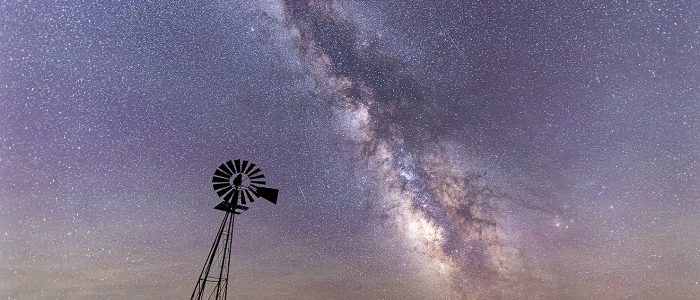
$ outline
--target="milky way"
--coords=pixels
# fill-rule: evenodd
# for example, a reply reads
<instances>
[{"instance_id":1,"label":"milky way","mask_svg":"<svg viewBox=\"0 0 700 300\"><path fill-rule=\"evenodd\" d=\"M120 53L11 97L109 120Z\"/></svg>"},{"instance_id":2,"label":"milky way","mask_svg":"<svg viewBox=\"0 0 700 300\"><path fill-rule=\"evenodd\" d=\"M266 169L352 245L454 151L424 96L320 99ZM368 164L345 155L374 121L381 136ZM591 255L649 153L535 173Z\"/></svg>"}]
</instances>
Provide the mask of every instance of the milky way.
<instances>
[{"instance_id":1,"label":"milky way","mask_svg":"<svg viewBox=\"0 0 700 300\"><path fill-rule=\"evenodd\" d=\"M379 183L377 189L381 197L369 205L387 220L394 223L406 238L405 245L422 256L423 265L431 269L428 275L449 286L452 297L506 297L523 296L530 289L540 289L551 283L551 272L539 272L539 266L524 267L519 249L522 248L514 231L530 230L526 224L536 223L538 219L551 220L555 227L569 227L564 204L558 203L547 187L530 185L528 179L516 189L487 174L492 171L468 162L479 158L465 157L466 147L458 144L444 145L439 116L433 114L435 102L423 95L423 82L413 77L404 63L384 48L373 33L364 31L352 19L352 13L343 12L343 6L336 2L312 1L290 1L282 3L269 3L260 10L262 23L268 26L282 51L292 50L292 60L305 65L304 69L314 80L317 92L332 105L337 120L356 149L361 173L370 172ZM516 226L509 216L515 212L524 217L518 218ZM442 33L455 43L440 23Z\"/></svg>"},{"instance_id":2,"label":"milky way","mask_svg":"<svg viewBox=\"0 0 700 300\"><path fill-rule=\"evenodd\" d=\"M292 1L268 8L261 13L272 18L269 23L280 37L281 46L295 49L324 98L331 102L337 118L359 152L361 172L370 172L379 183L378 190L382 197L370 205L396 223L407 240L407 245L423 256L428 266L433 268L432 276L444 278L456 291L456 295L493 296L504 292L502 282L508 282L507 286L513 286L522 271L519 262L517 242L510 237L506 211L517 209L540 210L546 217L559 211L559 207L539 207L535 205L519 205L519 195L507 195L498 184L483 177L487 171L468 166L441 146L439 129L434 128L429 101L422 96L421 84L411 76L399 60L393 57L370 38L360 42L360 29L336 10L342 9L333 3L312 1L304 2Z\"/></svg>"}]
</instances>

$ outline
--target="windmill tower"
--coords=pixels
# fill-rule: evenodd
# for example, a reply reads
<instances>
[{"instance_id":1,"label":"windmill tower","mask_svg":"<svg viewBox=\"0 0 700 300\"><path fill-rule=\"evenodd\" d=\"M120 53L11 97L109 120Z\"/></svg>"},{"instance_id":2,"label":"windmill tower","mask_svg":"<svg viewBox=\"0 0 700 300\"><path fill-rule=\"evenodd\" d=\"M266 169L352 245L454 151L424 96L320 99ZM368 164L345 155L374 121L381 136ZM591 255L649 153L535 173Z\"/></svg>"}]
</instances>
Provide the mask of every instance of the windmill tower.
<instances>
[{"instance_id":1,"label":"windmill tower","mask_svg":"<svg viewBox=\"0 0 700 300\"><path fill-rule=\"evenodd\" d=\"M196 285L189 300L214 299L227 299L228 284L231 256L231 251L234 217L247 210L249 204L260 198L264 199L274 204L277 203L278 190L265 187L265 178L260 169L256 165L245 160L230 160L220 165L216 170L212 180L214 189L222 201L213 208L226 212L211 247L205 263L201 271Z\"/></svg>"}]
</instances>

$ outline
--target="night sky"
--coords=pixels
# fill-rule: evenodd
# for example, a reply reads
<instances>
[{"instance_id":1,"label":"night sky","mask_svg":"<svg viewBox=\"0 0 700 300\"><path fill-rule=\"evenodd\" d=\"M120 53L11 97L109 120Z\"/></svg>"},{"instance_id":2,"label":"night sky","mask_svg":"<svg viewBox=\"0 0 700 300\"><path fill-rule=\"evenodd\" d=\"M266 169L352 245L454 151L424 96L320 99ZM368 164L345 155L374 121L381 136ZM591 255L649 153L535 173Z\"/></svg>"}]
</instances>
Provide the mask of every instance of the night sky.
<instances>
[{"instance_id":1,"label":"night sky","mask_svg":"<svg viewBox=\"0 0 700 300\"><path fill-rule=\"evenodd\" d=\"M220 163L239 158L255 162L265 173L268 185L281 189L277 206L261 200L236 219L230 294L243 299L700 299L700 1L560 2L516 1L266 1L174 2L170 1L95 3L81 1L33 2L6 1L0 4L0 299L187 299L193 289L223 213L212 208L220 201L211 186L211 175Z\"/></svg>"}]
</instances>

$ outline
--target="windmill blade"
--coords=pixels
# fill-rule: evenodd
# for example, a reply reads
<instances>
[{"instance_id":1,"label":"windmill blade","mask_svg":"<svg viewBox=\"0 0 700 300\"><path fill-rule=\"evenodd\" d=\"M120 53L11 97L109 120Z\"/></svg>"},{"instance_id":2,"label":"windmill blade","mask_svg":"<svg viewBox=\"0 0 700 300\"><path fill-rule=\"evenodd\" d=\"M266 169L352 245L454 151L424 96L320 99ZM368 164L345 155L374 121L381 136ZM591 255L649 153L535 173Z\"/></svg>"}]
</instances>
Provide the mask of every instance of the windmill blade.
<instances>
[{"instance_id":1,"label":"windmill blade","mask_svg":"<svg viewBox=\"0 0 700 300\"><path fill-rule=\"evenodd\" d=\"M251 180L255 179L264 178L264 176L265 175L261 174L256 176L250 177Z\"/></svg>"},{"instance_id":2,"label":"windmill blade","mask_svg":"<svg viewBox=\"0 0 700 300\"><path fill-rule=\"evenodd\" d=\"M246 199L246 194L243 192L240 193L241 197L241 204L243 204L243 205L247 204Z\"/></svg>"},{"instance_id":3,"label":"windmill blade","mask_svg":"<svg viewBox=\"0 0 700 300\"><path fill-rule=\"evenodd\" d=\"M216 192L219 197L223 197L224 195L232 190L232 187L229 186L225 188L218 191L216 191Z\"/></svg>"},{"instance_id":4,"label":"windmill blade","mask_svg":"<svg viewBox=\"0 0 700 300\"><path fill-rule=\"evenodd\" d=\"M230 178L231 174L228 174L223 171L219 169L218 168L215 172L215 175L218 176L225 178Z\"/></svg>"},{"instance_id":5,"label":"windmill blade","mask_svg":"<svg viewBox=\"0 0 700 300\"><path fill-rule=\"evenodd\" d=\"M232 191L224 197L224 200L232 203L236 203L237 199L238 199L239 191L235 189L232 189Z\"/></svg>"},{"instance_id":6,"label":"windmill blade","mask_svg":"<svg viewBox=\"0 0 700 300\"><path fill-rule=\"evenodd\" d=\"M247 160L243 160L241 166L240 171L239 169L240 173L244 173L244 169L245 171L247 167L249 162Z\"/></svg>"},{"instance_id":7,"label":"windmill blade","mask_svg":"<svg viewBox=\"0 0 700 300\"><path fill-rule=\"evenodd\" d=\"M263 185L267 182L263 181L251 180L250 183L253 184L259 184Z\"/></svg>"},{"instance_id":8,"label":"windmill blade","mask_svg":"<svg viewBox=\"0 0 700 300\"><path fill-rule=\"evenodd\" d=\"M233 189L234 188L230 189L228 193L221 197L224 201L228 202L233 196L233 195L236 191L237 190Z\"/></svg>"},{"instance_id":9,"label":"windmill blade","mask_svg":"<svg viewBox=\"0 0 700 300\"><path fill-rule=\"evenodd\" d=\"M218 190L226 187L230 187L230 184L228 183L214 183L213 186L214 190Z\"/></svg>"},{"instance_id":10,"label":"windmill blade","mask_svg":"<svg viewBox=\"0 0 700 300\"><path fill-rule=\"evenodd\" d=\"M254 171L246 175L250 176L254 175L261 171L259 168L256 168Z\"/></svg>"},{"instance_id":11,"label":"windmill blade","mask_svg":"<svg viewBox=\"0 0 700 300\"><path fill-rule=\"evenodd\" d=\"M222 163L218 168L219 169L226 174L230 176L233 173L229 171L225 164L226 163Z\"/></svg>"},{"instance_id":12,"label":"windmill blade","mask_svg":"<svg viewBox=\"0 0 700 300\"><path fill-rule=\"evenodd\" d=\"M244 173L249 174L249 172L257 165L253 163L251 163L248 168L244 171Z\"/></svg>"},{"instance_id":13,"label":"windmill blade","mask_svg":"<svg viewBox=\"0 0 700 300\"><path fill-rule=\"evenodd\" d=\"M226 163L224 163L220 165L219 168L220 169L225 173L229 175L229 176L233 175L233 173L226 165Z\"/></svg>"},{"instance_id":14,"label":"windmill blade","mask_svg":"<svg viewBox=\"0 0 700 300\"><path fill-rule=\"evenodd\" d=\"M248 197L251 203L255 201L255 197L252 196L250 191L246 189L244 192L245 192L245 193Z\"/></svg>"},{"instance_id":15,"label":"windmill blade","mask_svg":"<svg viewBox=\"0 0 700 300\"><path fill-rule=\"evenodd\" d=\"M217 176L213 176L212 182L215 183L219 183L223 182L228 183L229 180L226 178L219 177Z\"/></svg>"},{"instance_id":16,"label":"windmill blade","mask_svg":"<svg viewBox=\"0 0 700 300\"><path fill-rule=\"evenodd\" d=\"M232 174L238 173L237 172L237 171L232 161L230 160L226 162L226 166L231 170Z\"/></svg>"},{"instance_id":17,"label":"windmill blade","mask_svg":"<svg viewBox=\"0 0 700 300\"><path fill-rule=\"evenodd\" d=\"M240 162L239 158L238 160L237 158L235 161L234 159L234 164L236 169L236 173L241 173Z\"/></svg>"}]
</instances>

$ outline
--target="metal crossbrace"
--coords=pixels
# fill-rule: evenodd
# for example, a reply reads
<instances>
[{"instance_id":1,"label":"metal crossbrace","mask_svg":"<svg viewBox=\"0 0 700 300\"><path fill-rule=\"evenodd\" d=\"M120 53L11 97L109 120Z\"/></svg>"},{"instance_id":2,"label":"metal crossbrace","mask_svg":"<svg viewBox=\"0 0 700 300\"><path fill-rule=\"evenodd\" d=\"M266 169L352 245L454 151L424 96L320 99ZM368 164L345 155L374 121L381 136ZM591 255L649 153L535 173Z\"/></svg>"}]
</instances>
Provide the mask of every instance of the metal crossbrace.
<instances>
[{"instance_id":1,"label":"metal crossbrace","mask_svg":"<svg viewBox=\"0 0 700 300\"><path fill-rule=\"evenodd\" d=\"M216 236L203 267L196 285L189 300L198 300L207 299L224 300L227 298L228 282L230 268L232 236L232 232L234 221L234 214L227 211L219 228ZM207 296L205 292L207 286L207 282L216 283L216 286L212 288L211 293ZM212 266L218 263L219 268L218 272L214 271L215 274L210 275ZM223 251L219 251L221 240L224 237Z\"/></svg>"}]
</instances>

